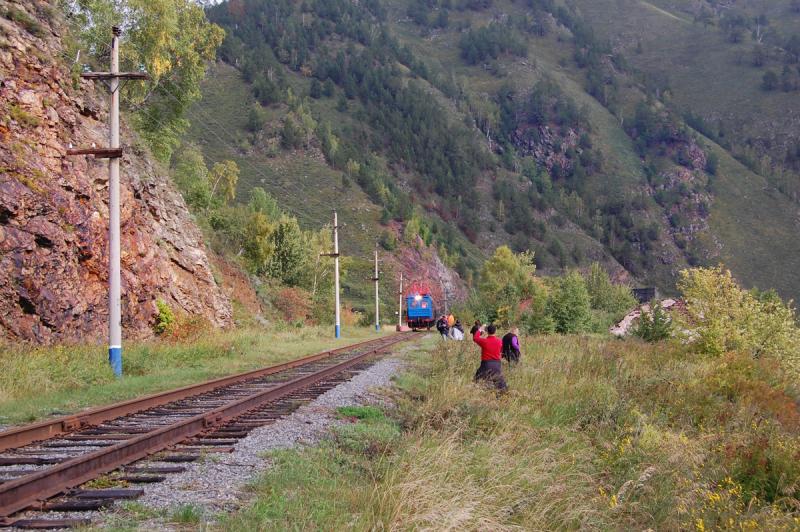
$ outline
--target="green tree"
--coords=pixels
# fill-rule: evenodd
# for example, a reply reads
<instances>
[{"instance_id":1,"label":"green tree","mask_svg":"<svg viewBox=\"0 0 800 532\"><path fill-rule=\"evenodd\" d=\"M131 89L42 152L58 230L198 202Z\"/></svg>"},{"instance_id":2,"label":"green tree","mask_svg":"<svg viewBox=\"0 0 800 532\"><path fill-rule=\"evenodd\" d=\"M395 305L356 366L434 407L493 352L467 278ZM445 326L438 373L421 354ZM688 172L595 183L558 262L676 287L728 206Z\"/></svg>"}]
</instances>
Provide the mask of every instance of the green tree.
<instances>
[{"instance_id":1,"label":"green tree","mask_svg":"<svg viewBox=\"0 0 800 532\"><path fill-rule=\"evenodd\" d=\"M261 187L253 187L250 192L250 198L248 203L249 211L264 214L269 220L277 220L280 216L280 210L277 201Z\"/></svg>"},{"instance_id":2,"label":"green tree","mask_svg":"<svg viewBox=\"0 0 800 532\"><path fill-rule=\"evenodd\" d=\"M269 276L276 279L289 286L297 286L302 284L306 274L305 270L307 254L306 238L299 226L296 218L283 216L271 234L270 239L272 251L266 271Z\"/></svg>"},{"instance_id":3,"label":"green tree","mask_svg":"<svg viewBox=\"0 0 800 532\"><path fill-rule=\"evenodd\" d=\"M670 317L663 308L660 302L652 301L650 304L650 311L646 312L642 311L637 326L633 329L633 334L648 342L657 342L670 338L672 331L672 323Z\"/></svg>"},{"instance_id":4,"label":"green tree","mask_svg":"<svg viewBox=\"0 0 800 532\"><path fill-rule=\"evenodd\" d=\"M591 307L590 296L583 278L577 271L571 271L559 279L554 291L551 295L548 304L550 313L555 323L556 332L563 334L585 332L589 327L591 315L590 311Z\"/></svg>"},{"instance_id":5,"label":"green tree","mask_svg":"<svg viewBox=\"0 0 800 532\"><path fill-rule=\"evenodd\" d=\"M549 312L548 298L549 296L547 288L536 282L531 299L531 304L521 320L527 333L532 334L549 334L555 332L555 322Z\"/></svg>"},{"instance_id":6,"label":"green tree","mask_svg":"<svg viewBox=\"0 0 800 532\"><path fill-rule=\"evenodd\" d=\"M172 175L174 181L188 205L196 209L205 209L210 206L212 197L208 171L202 154L196 146L189 144L182 149L173 159Z\"/></svg>"},{"instance_id":7,"label":"green tree","mask_svg":"<svg viewBox=\"0 0 800 532\"><path fill-rule=\"evenodd\" d=\"M769 69L762 77L762 88L766 91L773 91L778 88L780 83L780 79L777 73Z\"/></svg>"},{"instance_id":8,"label":"green tree","mask_svg":"<svg viewBox=\"0 0 800 532\"><path fill-rule=\"evenodd\" d=\"M249 218L245 232L243 247L244 255L249 269L252 273L259 274L263 274L266 270L274 249L273 243L270 237L274 227L266 215L260 212L252 212Z\"/></svg>"},{"instance_id":9,"label":"green tree","mask_svg":"<svg viewBox=\"0 0 800 532\"><path fill-rule=\"evenodd\" d=\"M591 305L592 309L605 311L612 315L616 320L636 306L636 301L629 287L613 285L611 282L608 274L599 263L595 262L591 266L590 270L586 278L586 287L590 297Z\"/></svg>"},{"instance_id":10,"label":"green tree","mask_svg":"<svg viewBox=\"0 0 800 532\"><path fill-rule=\"evenodd\" d=\"M514 254L508 246L501 246L496 249L494 254L484 265L481 271L478 286L478 293L487 319L497 321L502 325L509 325L517 319L519 306L522 301L531 297L534 291L534 282L535 266L533 254L529 252Z\"/></svg>"},{"instance_id":11,"label":"green tree","mask_svg":"<svg viewBox=\"0 0 800 532\"><path fill-rule=\"evenodd\" d=\"M208 22L202 4L191 0L78 0L66 3L72 12L69 19L75 32L96 65L107 68L111 26L124 27L121 46L121 70L138 70L143 67L150 76L149 82L125 84L123 93L124 101L133 112L134 124L151 148L155 156L163 161L168 160L188 125L185 115L190 105L200 98L200 83L205 75L207 63L215 58L216 51L225 36L222 28Z\"/></svg>"},{"instance_id":12,"label":"green tree","mask_svg":"<svg viewBox=\"0 0 800 532\"><path fill-rule=\"evenodd\" d=\"M731 273L720 266L713 268L695 268L682 271L678 285L686 302L687 315L683 319L682 330L686 331L686 338L698 351L712 355L718 355L730 351L746 352L754 356L772 356L784 362L796 372L800 372L800 337L794 309L791 304L785 304L777 296L761 295L742 289L734 279Z\"/></svg>"},{"instance_id":13,"label":"green tree","mask_svg":"<svg viewBox=\"0 0 800 532\"><path fill-rule=\"evenodd\" d=\"M236 186L238 182L239 174L239 169L235 161L228 160L214 164L210 174L210 181L213 183L211 192L212 198L217 194L218 188L223 194L223 203L227 204L235 199L236 193Z\"/></svg>"},{"instance_id":14,"label":"green tree","mask_svg":"<svg viewBox=\"0 0 800 532\"><path fill-rule=\"evenodd\" d=\"M303 140L303 133L292 113L291 113L286 116L281 133L281 142L284 148L289 149L295 149L301 147Z\"/></svg>"}]
</instances>

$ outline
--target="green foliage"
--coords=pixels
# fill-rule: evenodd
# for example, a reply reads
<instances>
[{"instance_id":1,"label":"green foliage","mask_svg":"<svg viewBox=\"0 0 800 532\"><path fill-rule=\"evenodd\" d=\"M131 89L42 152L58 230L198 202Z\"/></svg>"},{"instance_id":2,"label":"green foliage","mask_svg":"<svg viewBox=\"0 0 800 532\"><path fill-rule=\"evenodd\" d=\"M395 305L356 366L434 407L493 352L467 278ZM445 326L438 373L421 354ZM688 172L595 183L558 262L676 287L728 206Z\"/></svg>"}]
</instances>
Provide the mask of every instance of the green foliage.
<instances>
[{"instance_id":1,"label":"green foliage","mask_svg":"<svg viewBox=\"0 0 800 532\"><path fill-rule=\"evenodd\" d=\"M202 154L196 146L189 144L177 151L173 158L173 179L190 207L199 210L204 210L226 204L235 199L239 170L238 166L234 161L228 160L216 163L209 172Z\"/></svg>"},{"instance_id":2,"label":"green foliage","mask_svg":"<svg viewBox=\"0 0 800 532\"><path fill-rule=\"evenodd\" d=\"M154 331L158 334L162 334L170 330L170 328L175 324L175 317L173 312L169 305L162 299L158 299L156 302L157 311L156 320L154 326Z\"/></svg>"},{"instance_id":3,"label":"green foliage","mask_svg":"<svg viewBox=\"0 0 800 532\"><path fill-rule=\"evenodd\" d=\"M26 111L17 104L11 104L8 108L8 112L11 119L22 125L30 127L36 127L40 125L40 121L38 117Z\"/></svg>"},{"instance_id":4,"label":"green foliage","mask_svg":"<svg viewBox=\"0 0 800 532\"><path fill-rule=\"evenodd\" d=\"M124 100L134 112L134 123L159 160L168 161L188 125L185 117L188 107L200 98L200 82L205 75L207 61L215 59L217 48L223 40L224 32L221 28L207 21L203 6L191 0L78 0L68 4L72 12L69 18L84 47L92 54L93 63L107 68L111 26L126 28L121 43L121 70L138 70L143 67L151 77L150 82L125 84Z\"/></svg>"},{"instance_id":5,"label":"green foliage","mask_svg":"<svg viewBox=\"0 0 800 532\"><path fill-rule=\"evenodd\" d=\"M591 302L584 278L576 271L572 271L557 280L555 287L548 301L549 312L555 324L555 331L562 334L578 333L587 331L590 323L591 313Z\"/></svg>"},{"instance_id":6,"label":"green foliage","mask_svg":"<svg viewBox=\"0 0 800 532\"><path fill-rule=\"evenodd\" d=\"M670 338L672 334L672 321L670 317L663 308L660 302L653 300L650 304L650 310L641 312L637 326L633 330L634 335L648 342L658 342Z\"/></svg>"},{"instance_id":7,"label":"green foliage","mask_svg":"<svg viewBox=\"0 0 800 532\"><path fill-rule=\"evenodd\" d=\"M336 409L337 414L340 416L350 418L355 418L363 420L378 420L385 419L385 416L382 410L373 406L344 406Z\"/></svg>"},{"instance_id":8,"label":"green foliage","mask_svg":"<svg viewBox=\"0 0 800 532\"><path fill-rule=\"evenodd\" d=\"M550 309L548 303L549 295L547 287L538 283L535 283L530 306L522 317L523 328L527 334L550 334L555 332L556 324L550 313Z\"/></svg>"},{"instance_id":9,"label":"green foliage","mask_svg":"<svg viewBox=\"0 0 800 532\"><path fill-rule=\"evenodd\" d=\"M493 321L502 326L508 326L518 319L520 303L534 294L535 286L534 279L535 267L533 254L529 252L515 254L506 246L500 246L495 251L494 255L484 263L477 286L480 299L481 313L483 318L488 321Z\"/></svg>"},{"instance_id":10,"label":"green foliage","mask_svg":"<svg viewBox=\"0 0 800 532\"><path fill-rule=\"evenodd\" d=\"M37 37L41 38L45 37L46 33L44 29L38 21L26 12L12 5L7 7L0 7L0 16L19 24L29 33Z\"/></svg>"},{"instance_id":11,"label":"green foliage","mask_svg":"<svg viewBox=\"0 0 800 532\"><path fill-rule=\"evenodd\" d=\"M217 196L218 192L222 197L222 202L226 204L234 200L236 196L236 187L239 177L239 169L237 163L231 160L226 160L221 162L215 163L209 175L210 182L213 183L211 191L212 198Z\"/></svg>"},{"instance_id":12,"label":"green foliage","mask_svg":"<svg viewBox=\"0 0 800 532\"><path fill-rule=\"evenodd\" d=\"M280 210L277 201L262 188L260 187L253 187L250 192L250 197L248 205L251 212L264 214L269 219L277 219L280 215Z\"/></svg>"},{"instance_id":13,"label":"green foliage","mask_svg":"<svg viewBox=\"0 0 800 532\"><path fill-rule=\"evenodd\" d=\"M459 45L462 57L468 64L476 64L491 59L496 59L503 53L509 53L523 57L527 55L526 44L513 28L503 24L493 22L487 26L476 29L471 29L460 38Z\"/></svg>"},{"instance_id":14,"label":"green foliage","mask_svg":"<svg viewBox=\"0 0 800 532\"><path fill-rule=\"evenodd\" d=\"M295 218L283 216L270 234L271 254L265 270L270 277L277 279L288 286L297 286L302 284L306 273L306 261L309 257L306 241L306 237L301 230Z\"/></svg>"},{"instance_id":15,"label":"green foliage","mask_svg":"<svg viewBox=\"0 0 800 532\"><path fill-rule=\"evenodd\" d=\"M398 244L398 240L394 233L388 230L384 230L381 234L379 242L382 248L388 251L392 251L397 249Z\"/></svg>"},{"instance_id":16,"label":"green foliage","mask_svg":"<svg viewBox=\"0 0 800 532\"><path fill-rule=\"evenodd\" d=\"M610 280L608 274L599 263L595 262L591 266L590 270L586 278L586 285L590 298L591 304L591 308L595 310L601 310L609 313L617 320L630 310L636 306L636 301L631 291L628 287L620 285L613 285Z\"/></svg>"},{"instance_id":17,"label":"green foliage","mask_svg":"<svg viewBox=\"0 0 800 532\"><path fill-rule=\"evenodd\" d=\"M766 91L773 91L779 88L780 83L780 79L777 73L769 69L762 77L762 88Z\"/></svg>"},{"instance_id":18,"label":"green foliage","mask_svg":"<svg viewBox=\"0 0 800 532\"><path fill-rule=\"evenodd\" d=\"M262 130L267 120L267 114L265 109L260 105L254 105L249 112L247 126L248 130L254 133L257 133Z\"/></svg>"},{"instance_id":19,"label":"green foliage","mask_svg":"<svg viewBox=\"0 0 800 532\"><path fill-rule=\"evenodd\" d=\"M686 302L688 315L683 326L687 331L686 338L698 351L716 356L729 351L740 351L755 357L772 357L786 364L795 371L800 371L800 335L793 306L782 302L774 293L757 293L744 290L737 283L730 272L720 266L712 268L697 268L682 271L678 285Z\"/></svg>"}]
</instances>

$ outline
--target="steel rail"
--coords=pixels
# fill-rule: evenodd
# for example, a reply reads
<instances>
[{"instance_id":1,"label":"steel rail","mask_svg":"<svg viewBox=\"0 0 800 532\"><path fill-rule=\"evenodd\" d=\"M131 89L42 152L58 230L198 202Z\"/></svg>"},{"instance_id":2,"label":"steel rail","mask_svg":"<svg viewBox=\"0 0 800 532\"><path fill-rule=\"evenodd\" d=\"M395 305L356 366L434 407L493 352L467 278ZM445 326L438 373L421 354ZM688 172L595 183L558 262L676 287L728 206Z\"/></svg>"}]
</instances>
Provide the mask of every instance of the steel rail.
<instances>
[{"instance_id":1,"label":"steel rail","mask_svg":"<svg viewBox=\"0 0 800 532\"><path fill-rule=\"evenodd\" d=\"M374 348L342 362L313 373L274 386L204 413L88 454L80 456L57 465L0 485L0 518L7 518L12 514L33 506L37 503L120 467L172 446L184 440L230 420L266 402L280 398L332 376L395 344L419 336L405 334L389 336L389 341L380 344ZM13 525L13 521L6 519L4 525Z\"/></svg>"},{"instance_id":2,"label":"steel rail","mask_svg":"<svg viewBox=\"0 0 800 532\"><path fill-rule=\"evenodd\" d=\"M380 340L371 339L276 365L211 380L126 401L84 411L0 432L0 452L23 446L34 442L48 439L119 417L176 401L188 397L240 382L276 373L330 357L341 352L365 346ZM381 339L392 338L398 335L392 335Z\"/></svg>"}]
</instances>

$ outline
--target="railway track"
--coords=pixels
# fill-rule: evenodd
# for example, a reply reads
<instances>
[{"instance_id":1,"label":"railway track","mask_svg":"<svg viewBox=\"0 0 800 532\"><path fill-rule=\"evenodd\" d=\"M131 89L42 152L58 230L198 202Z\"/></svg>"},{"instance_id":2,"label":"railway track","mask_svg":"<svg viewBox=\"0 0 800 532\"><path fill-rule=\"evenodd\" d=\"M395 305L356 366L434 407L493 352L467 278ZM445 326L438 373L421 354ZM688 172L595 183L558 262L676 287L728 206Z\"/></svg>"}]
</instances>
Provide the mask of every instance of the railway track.
<instances>
[{"instance_id":1,"label":"railway track","mask_svg":"<svg viewBox=\"0 0 800 532\"><path fill-rule=\"evenodd\" d=\"M183 471L181 463L193 461L210 452L231 452L237 440L246 436L251 429L270 424L369 366L369 359L398 343L418 337L421 333L401 333L313 355L279 365L222 378L27 426L0 433L0 525L22 528L62 528L87 524L88 520L80 518L58 519L13 517L23 510L54 512L99 510L117 500L135 498L143 493L143 489L78 489L83 484L113 471L112 480L131 485L162 481L167 474ZM141 465L137 463L146 459L154 463Z\"/></svg>"}]
</instances>

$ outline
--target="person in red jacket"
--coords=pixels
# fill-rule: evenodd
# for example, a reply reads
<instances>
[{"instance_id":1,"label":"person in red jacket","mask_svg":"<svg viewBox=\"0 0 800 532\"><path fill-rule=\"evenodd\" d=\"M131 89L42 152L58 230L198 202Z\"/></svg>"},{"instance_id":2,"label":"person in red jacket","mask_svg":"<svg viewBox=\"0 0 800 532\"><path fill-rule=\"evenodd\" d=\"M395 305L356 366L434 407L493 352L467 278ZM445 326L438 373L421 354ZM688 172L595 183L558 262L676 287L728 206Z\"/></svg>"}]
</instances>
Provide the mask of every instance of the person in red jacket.
<instances>
[{"instance_id":1,"label":"person in red jacket","mask_svg":"<svg viewBox=\"0 0 800 532\"><path fill-rule=\"evenodd\" d=\"M503 376L501 366L502 340L495 336L496 328L494 324L489 324L486 329L487 335L484 339L480 329L474 332L473 341L481 347L481 363L475 375L475 382L483 380L491 382L498 390L503 391L507 390L507 385Z\"/></svg>"}]
</instances>

